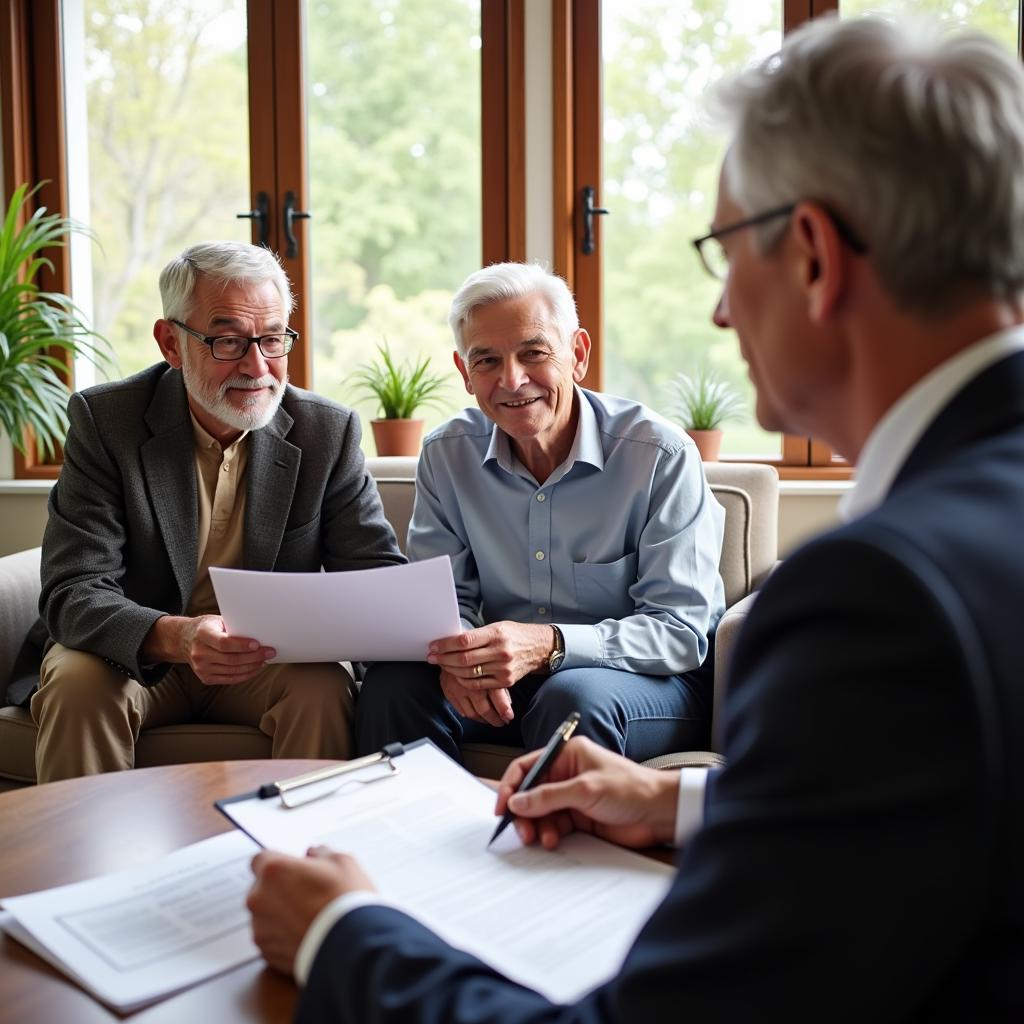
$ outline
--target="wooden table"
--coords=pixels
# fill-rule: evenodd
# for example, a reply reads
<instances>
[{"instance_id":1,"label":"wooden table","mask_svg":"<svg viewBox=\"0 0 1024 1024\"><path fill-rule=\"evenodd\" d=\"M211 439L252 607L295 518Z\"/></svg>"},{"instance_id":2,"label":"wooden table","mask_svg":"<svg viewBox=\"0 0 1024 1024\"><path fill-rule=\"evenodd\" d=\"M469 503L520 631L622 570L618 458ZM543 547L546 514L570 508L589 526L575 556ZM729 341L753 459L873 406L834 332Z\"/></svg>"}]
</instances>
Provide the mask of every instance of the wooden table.
<instances>
[{"instance_id":1,"label":"wooden table","mask_svg":"<svg viewBox=\"0 0 1024 1024\"><path fill-rule=\"evenodd\" d=\"M191 843L230 830L229 822L212 806L215 799L252 790L268 780L296 775L329 762L293 759L288 761L242 761L170 766L92 776L0 794L0 898L74 882L145 863ZM218 1024L292 1021L297 990L293 982L256 960L131 1015L131 1021L149 1024L214 1021ZM124 1020L5 934L0 945L0 1019L25 1024L49 1024L62 1021L84 1024Z\"/></svg>"}]
</instances>

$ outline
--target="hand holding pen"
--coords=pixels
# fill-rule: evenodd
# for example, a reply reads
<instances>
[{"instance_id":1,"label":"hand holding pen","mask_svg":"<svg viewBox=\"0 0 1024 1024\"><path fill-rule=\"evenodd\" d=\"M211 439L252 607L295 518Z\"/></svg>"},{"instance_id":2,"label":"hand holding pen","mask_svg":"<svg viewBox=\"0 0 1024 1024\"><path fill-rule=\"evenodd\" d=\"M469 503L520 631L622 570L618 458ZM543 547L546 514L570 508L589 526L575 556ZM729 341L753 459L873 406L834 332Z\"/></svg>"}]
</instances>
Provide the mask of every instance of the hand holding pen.
<instances>
[{"instance_id":1,"label":"hand holding pen","mask_svg":"<svg viewBox=\"0 0 1024 1024\"><path fill-rule=\"evenodd\" d=\"M556 730L539 756L528 770L516 789L516 793L523 793L531 789L542 780L565 744L570 739L580 720L580 712L572 712ZM489 847L513 820L514 814L507 809L488 843Z\"/></svg>"},{"instance_id":2,"label":"hand holding pen","mask_svg":"<svg viewBox=\"0 0 1024 1024\"><path fill-rule=\"evenodd\" d=\"M679 789L679 772L649 769L579 736L559 746L560 754L552 760L550 770L527 791L523 787L526 777L543 756L543 752L532 752L514 760L506 770L500 784L496 813L510 812L516 817L516 827L523 844L538 843L552 850L572 831L587 832L624 846L641 849L674 841Z\"/></svg>"}]
</instances>

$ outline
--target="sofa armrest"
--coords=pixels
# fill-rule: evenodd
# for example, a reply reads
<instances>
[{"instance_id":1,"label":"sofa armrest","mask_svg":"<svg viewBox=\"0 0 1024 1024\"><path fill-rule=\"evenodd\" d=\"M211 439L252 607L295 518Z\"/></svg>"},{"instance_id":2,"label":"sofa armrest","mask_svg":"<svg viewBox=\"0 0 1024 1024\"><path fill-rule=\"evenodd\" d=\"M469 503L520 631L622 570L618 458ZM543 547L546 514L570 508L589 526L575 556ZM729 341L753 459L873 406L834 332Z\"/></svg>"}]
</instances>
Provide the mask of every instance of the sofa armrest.
<instances>
[{"instance_id":1,"label":"sofa armrest","mask_svg":"<svg viewBox=\"0 0 1024 1024\"><path fill-rule=\"evenodd\" d=\"M13 664L31 626L38 616L38 605L41 587L40 578L40 566L41 548L34 548L0 558L0 699Z\"/></svg>"},{"instance_id":2,"label":"sofa armrest","mask_svg":"<svg viewBox=\"0 0 1024 1024\"><path fill-rule=\"evenodd\" d=\"M719 733L721 712L724 705L727 678L735 643L741 628L757 596L756 591L747 595L726 610L719 622L715 636L714 688L711 732L712 742L712 749L717 751L721 749Z\"/></svg>"}]
</instances>

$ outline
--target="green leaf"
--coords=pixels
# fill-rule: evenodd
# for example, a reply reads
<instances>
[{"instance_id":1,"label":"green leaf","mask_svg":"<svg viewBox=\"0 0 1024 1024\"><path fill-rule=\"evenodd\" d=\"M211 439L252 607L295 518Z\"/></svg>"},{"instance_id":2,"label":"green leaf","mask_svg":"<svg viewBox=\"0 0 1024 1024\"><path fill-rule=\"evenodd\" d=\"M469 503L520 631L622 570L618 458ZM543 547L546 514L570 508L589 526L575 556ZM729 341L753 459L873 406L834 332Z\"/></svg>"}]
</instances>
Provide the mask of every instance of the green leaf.
<instances>
[{"instance_id":1,"label":"green leaf","mask_svg":"<svg viewBox=\"0 0 1024 1024\"><path fill-rule=\"evenodd\" d=\"M42 269L54 266L46 250L65 246L72 232L94 237L91 231L71 219L47 212L42 206L29 213L29 204L41 185L30 188L24 184L14 190L0 224L0 424L18 450L24 452L23 434L27 427L34 432L38 449L50 457L66 436L68 424L66 409L69 391L62 378L67 364L53 353L58 350L73 358L81 356L102 367L112 363L108 341L90 328L81 311L66 294L41 291L35 280Z\"/></svg>"},{"instance_id":2,"label":"green leaf","mask_svg":"<svg viewBox=\"0 0 1024 1024\"><path fill-rule=\"evenodd\" d=\"M425 356L412 365L408 363L395 364L385 339L384 343L377 348L381 361L360 368L351 375L348 382L356 393L374 398L378 401L384 419L412 419L419 407L442 404L437 393L448 384L445 375L428 373L430 362Z\"/></svg>"}]
</instances>

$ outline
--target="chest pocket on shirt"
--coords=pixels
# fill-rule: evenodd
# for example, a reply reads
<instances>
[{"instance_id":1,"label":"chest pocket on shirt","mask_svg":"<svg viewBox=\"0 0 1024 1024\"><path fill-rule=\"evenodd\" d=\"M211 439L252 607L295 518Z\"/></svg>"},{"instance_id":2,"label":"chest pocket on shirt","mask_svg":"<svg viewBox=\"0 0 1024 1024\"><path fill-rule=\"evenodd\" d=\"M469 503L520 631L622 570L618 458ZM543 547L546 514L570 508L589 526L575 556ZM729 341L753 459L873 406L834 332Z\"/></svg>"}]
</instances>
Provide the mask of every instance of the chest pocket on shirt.
<instances>
[{"instance_id":1,"label":"chest pocket on shirt","mask_svg":"<svg viewBox=\"0 0 1024 1024\"><path fill-rule=\"evenodd\" d=\"M627 591L637 580L638 555L633 552L613 562L607 563L573 563L573 571L578 611L596 621L607 618L622 618L635 612L635 603Z\"/></svg>"}]
</instances>

